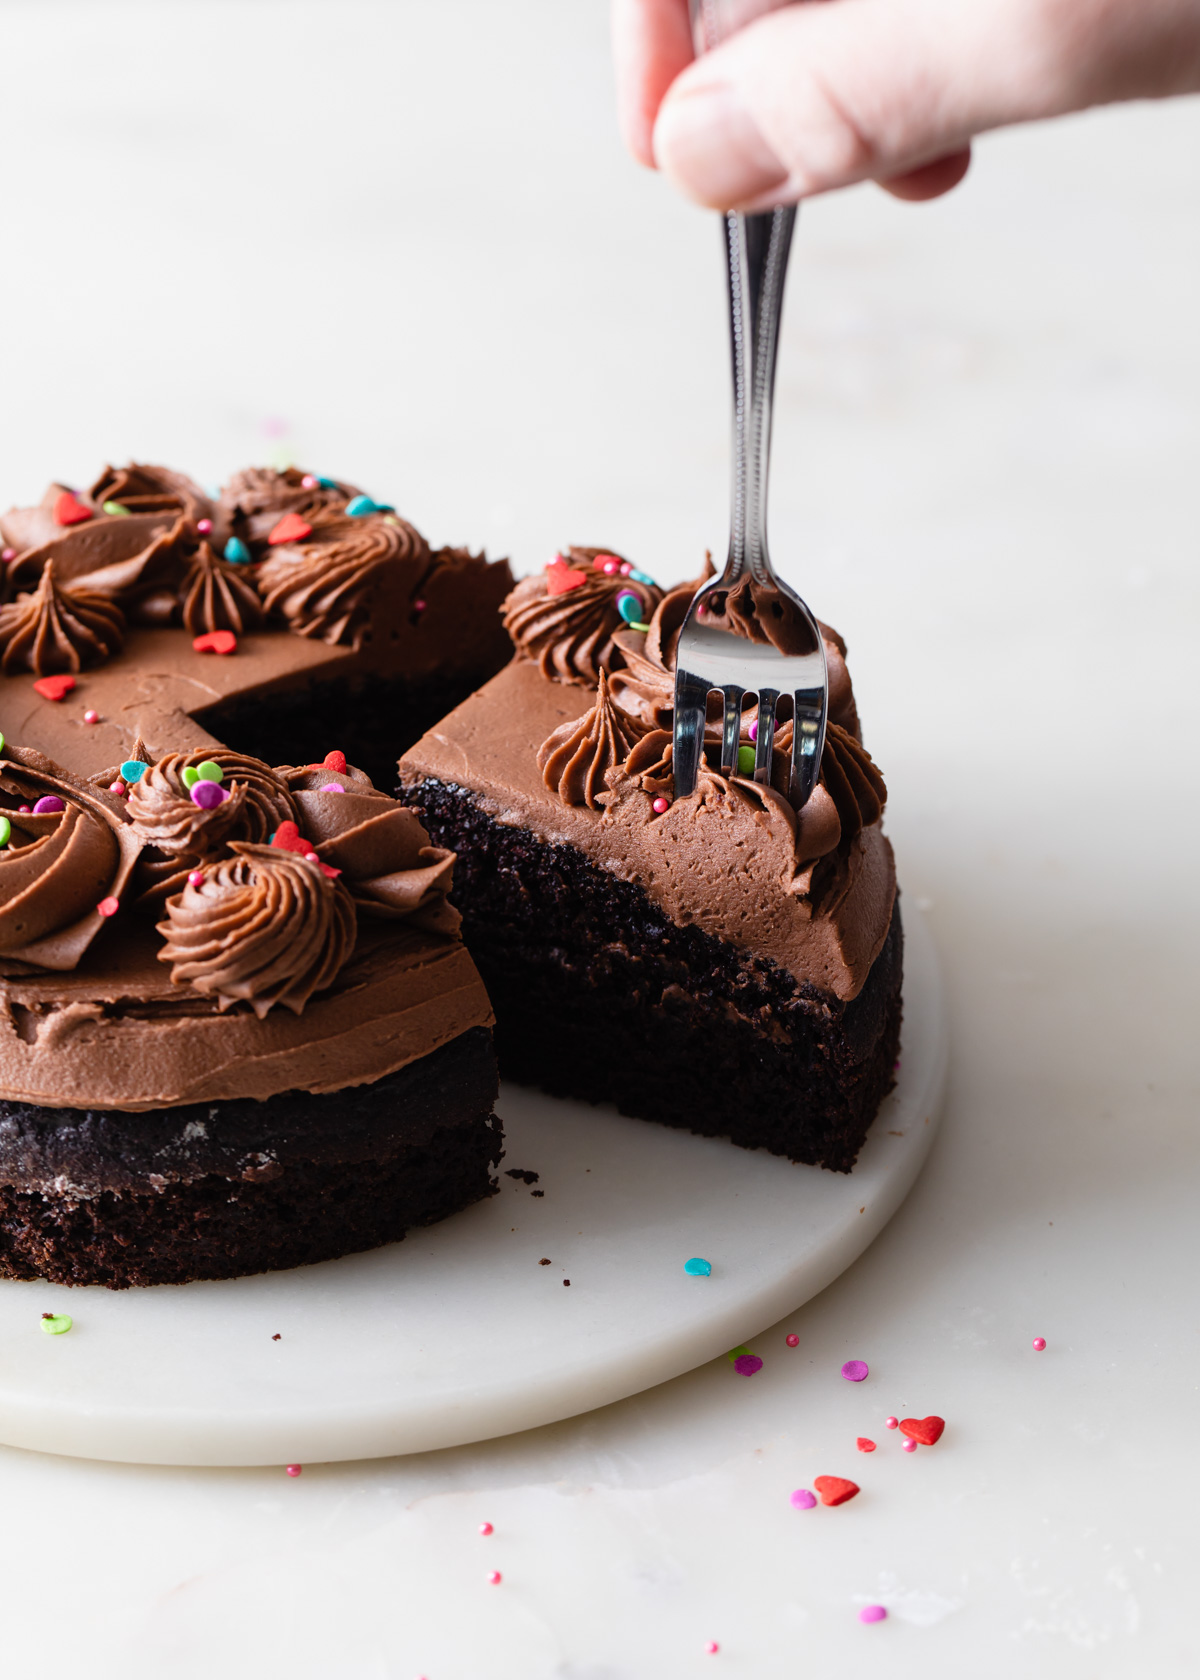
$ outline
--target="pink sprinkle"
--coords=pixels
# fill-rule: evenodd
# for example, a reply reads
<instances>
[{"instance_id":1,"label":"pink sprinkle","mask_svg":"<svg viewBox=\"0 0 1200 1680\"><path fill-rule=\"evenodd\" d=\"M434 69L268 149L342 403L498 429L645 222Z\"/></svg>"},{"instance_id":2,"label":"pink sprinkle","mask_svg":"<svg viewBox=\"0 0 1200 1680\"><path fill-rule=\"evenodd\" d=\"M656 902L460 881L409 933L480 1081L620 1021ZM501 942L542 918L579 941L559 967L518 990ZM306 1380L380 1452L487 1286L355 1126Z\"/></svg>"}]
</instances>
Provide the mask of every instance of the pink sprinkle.
<instances>
[{"instance_id":1,"label":"pink sprinkle","mask_svg":"<svg viewBox=\"0 0 1200 1680\"><path fill-rule=\"evenodd\" d=\"M118 898L110 895L101 900L97 906L98 913L105 918L110 918L118 912L120 905Z\"/></svg>"},{"instance_id":2,"label":"pink sprinkle","mask_svg":"<svg viewBox=\"0 0 1200 1680\"><path fill-rule=\"evenodd\" d=\"M335 782L331 782L322 785L320 791L327 792L336 792L343 793L346 791L344 785Z\"/></svg>"},{"instance_id":3,"label":"pink sprinkle","mask_svg":"<svg viewBox=\"0 0 1200 1680\"><path fill-rule=\"evenodd\" d=\"M756 743L758 735L758 721L756 717L751 722L748 729L749 740Z\"/></svg>"},{"instance_id":4,"label":"pink sprinkle","mask_svg":"<svg viewBox=\"0 0 1200 1680\"><path fill-rule=\"evenodd\" d=\"M318 487L318 480L316 476L311 474L305 474L302 478L301 483L302 487L310 490Z\"/></svg>"},{"instance_id":5,"label":"pink sprinkle","mask_svg":"<svg viewBox=\"0 0 1200 1680\"><path fill-rule=\"evenodd\" d=\"M1032 1344L1034 1351L1044 1351L1047 1345L1045 1338L1039 1336L1034 1338Z\"/></svg>"},{"instance_id":6,"label":"pink sprinkle","mask_svg":"<svg viewBox=\"0 0 1200 1680\"><path fill-rule=\"evenodd\" d=\"M652 809L656 815L663 815L670 807L670 802L665 796L659 796L652 801Z\"/></svg>"},{"instance_id":7,"label":"pink sprinkle","mask_svg":"<svg viewBox=\"0 0 1200 1680\"><path fill-rule=\"evenodd\" d=\"M305 861L315 862L319 861L317 853L314 851L310 851L303 854Z\"/></svg>"},{"instance_id":8,"label":"pink sprinkle","mask_svg":"<svg viewBox=\"0 0 1200 1680\"><path fill-rule=\"evenodd\" d=\"M202 870L197 870L190 871L187 878L188 885L193 888L199 888L203 882L204 878L204 874Z\"/></svg>"},{"instance_id":9,"label":"pink sprinkle","mask_svg":"<svg viewBox=\"0 0 1200 1680\"><path fill-rule=\"evenodd\" d=\"M27 804L23 804L19 806L19 814L31 814L31 807Z\"/></svg>"},{"instance_id":10,"label":"pink sprinkle","mask_svg":"<svg viewBox=\"0 0 1200 1680\"><path fill-rule=\"evenodd\" d=\"M290 1464L286 1466L286 1474L290 1477L297 1477L301 1475L303 1467L299 1464Z\"/></svg>"},{"instance_id":11,"label":"pink sprinkle","mask_svg":"<svg viewBox=\"0 0 1200 1680\"><path fill-rule=\"evenodd\" d=\"M888 1614L884 1606L876 1604L865 1606L859 1613L858 1619L861 1623L868 1624L876 1623L886 1619Z\"/></svg>"},{"instance_id":12,"label":"pink sprinkle","mask_svg":"<svg viewBox=\"0 0 1200 1680\"><path fill-rule=\"evenodd\" d=\"M846 1362L841 1368L841 1375L845 1380L857 1383L865 1380L869 1373L869 1366L863 1360L852 1360Z\"/></svg>"},{"instance_id":13,"label":"pink sprinkle","mask_svg":"<svg viewBox=\"0 0 1200 1680\"><path fill-rule=\"evenodd\" d=\"M805 1488L794 1490L790 1497L790 1502L794 1508L804 1510L813 1509L817 1503L816 1496L809 1490Z\"/></svg>"},{"instance_id":14,"label":"pink sprinkle","mask_svg":"<svg viewBox=\"0 0 1200 1680\"><path fill-rule=\"evenodd\" d=\"M490 1536L494 1531L493 1525L489 1522L484 1521L479 1527L478 1533L484 1537Z\"/></svg>"},{"instance_id":15,"label":"pink sprinkle","mask_svg":"<svg viewBox=\"0 0 1200 1680\"><path fill-rule=\"evenodd\" d=\"M124 798L128 797L126 786L123 780L117 780L109 785L108 791L116 796Z\"/></svg>"},{"instance_id":16,"label":"pink sprinkle","mask_svg":"<svg viewBox=\"0 0 1200 1680\"><path fill-rule=\"evenodd\" d=\"M614 559L609 559L604 562L602 569L605 574L610 576L615 575L619 572L619 562Z\"/></svg>"},{"instance_id":17,"label":"pink sprinkle","mask_svg":"<svg viewBox=\"0 0 1200 1680\"><path fill-rule=\"evenodd\" d=\"M633 568L630 562L622 562L619 568L621 576L629 576L632 572Z\"/></svg>"},{"instance_id":18,"label":"pink sprinkle","mask_svg":"<svg viewBox=\"0 0 1200 1680\"><path fill-rule=\"evenodd\" d=\"M785 1339L787 1347L794 1348L799 1345L799 1338L797 1334L791 1332Z\"/></svg>"},{"instance_id":19,"label":"pink sprinkle","mask_svg":"<svg viewBox=\"0 0 1200 1680\"><path fill-rule=\"evenodd\" d=\"M487 1579L489 1583L495 1585L500 1584L502 1580L502 1574L498 1571L494 1570L488 1573Z\"/></svg>"},{"instance_id":20,"label":"pink sprinkle","mask_svg":"<svg viewBox=\"0 0 1200 1680\"><path fill-rule=\"evenodd\" d=\"M213 528L213 523L211 519L207 518L201 518L197 523L197 531L204 536L210 534Z\"/></svg>"},{"instance_id":21,"label":"pink sprinkle","mask_svg":"<svg viewBox=\"0 0 1200 1680\"><path fill-rule=\"evenodd\" d=\"M894 1430L898 1427L899 1421L895 1416L888 1416L885 1420L885 1427L890 1430Z\"/></svg>"},{"instance_id":22,"label":"pink sprinkle","mask_svg":"<svg viewBox=\"0 0 1200 1680\"><path fill-rule=\"evenodd\" d=\"M917 1442L907 1437L902 1444L904 1451L911 1453L917 1451Z\"/></svg>"},{"instance_id":23,"label":"pink sprinkle","mask_svg":"<svg viewBox=\"0 0 1200 1680\"><path fill-rule=\"evenodd\" d=\"M65 808L64 801L57 796L49 795L39 798L33 807L33 814L48 814L62 812Z\"/></svg>"},{"instance_id":24,"label":"pink sprinkle","mask_svg":"<svg viewBox=\"0 0 1200 1680\"><path fill-rule=\"evenodd\" d=\"M15 559L17 551L11 547L6 547L2 552L2 558L4 562L9 562Z\"/></svg>"},{"instance_id":25,"label":"pink sprinkle","mask_svg":"<svg viewBox=\"0 0 1200 1680\"><path fill-rule=\"evenodd\" d=\"M88 708L83 715L84 724L93 725L99 722L99 713L93 709Z\"/></svg>"},{"instance_id":26,"label":"pink sprinkle","mask_svg":"<svg viewBox=\"0 0 1200 1680\"><path fill-rule=\"evenodd\" d=\"M413 602L413 610L417 612L423 612L426 608L427 602L423 599L418 599Z\"/></svg>"},{"instance_id":27,"label":"pink sprinkle","mask_svg":"<svg viewBox=\"0 0 1200 1680\"><path fill-rule=\"evenodd\" d=\"M705 1647L706 1654L717 1654L719 1651L719 1644L715 1641L709 1641Z\"/></svg>"},{"instance_id":28,"label":"pink sprinkle","mask_svg":"<svg viewBox=\"0 0 1200 1680\"><path fill-rule=\"evenodd\" d=\"M228 798L228 792L217 783L205 780L198 780L191 789L191 801L203 810L213 810Z\"/></svg>"},{"instance_id":29,"label":"pink sprinkle","mask_svg":"<svg viewBox=\"0 0 1200 1680\"><path fill-rule=\"evenodd\" d=\"M763 1367L763 1360L758 1356L750 1353L739 1355L734 1362L734 1369L736 1373L745 1376L756 1374Z\"/></svg>"}]
</instances>

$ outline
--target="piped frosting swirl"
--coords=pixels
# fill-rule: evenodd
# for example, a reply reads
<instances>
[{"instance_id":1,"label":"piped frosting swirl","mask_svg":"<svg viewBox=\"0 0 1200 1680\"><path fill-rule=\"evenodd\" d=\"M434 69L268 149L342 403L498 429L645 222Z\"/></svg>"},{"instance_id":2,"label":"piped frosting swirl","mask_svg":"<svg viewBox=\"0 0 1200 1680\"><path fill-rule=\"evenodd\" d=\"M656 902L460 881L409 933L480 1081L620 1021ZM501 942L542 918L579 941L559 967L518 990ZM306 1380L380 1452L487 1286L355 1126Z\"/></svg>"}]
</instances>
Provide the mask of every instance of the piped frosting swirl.
<instances>
[{"instance_id":1,"label":"piped frosting swirl","mask_svg":"<svg viewBox=\"0 0 1200 1680\"><path fill-rule=\"evenodd\" d=\"M664 596L657 585L639 581L618 567L629 564L608 550L572 547L538 574L520 580L502 606L503 621L520 657L535 662L548 680L593 688L599 680L601 669L611 669L620 662L613 637L627 622L618 604L622 596L632 596L641 617L635 622L646 622ZM602 566L611 559L617 569L606 572Z\"/></svg>"},{"instance_id":2,"label":"piped frosting swirl","mask_svg":"<svg viewBox=\"0 0 1200 1680\"><path fill-rule=\"evenodd\" d=\"M202 541L183 578L179 589L182 619L185 627L193 636L227 629L239 635L261 627L264 621L263 605L251 580L243 570L218 558L207 541Z\"/></svg>"},{"instance_id":3,"label":"piped frosting swirl","mask_svg":"<svg viewBox=\"0 0 1200 1680\"><path fill-rule=\"evenodd\" d=\"M283 617L292 633L358 649L368 636L372 616L401 562L408 562L404 577L430 563L429 545L417 530L394 514L370 514L356 518L327 507L305 515L312 528L311 535L299 543L279 545L259 566L258 583L267 611Z\"/></svg>"},{"instance_id":4,"label":"piped frosting swirl","mask_svg":"<svg viewBox=\"0 0 1200 1680\"><path fill-rule=\"evenodd\" d=\"M224 748L167 754L150 765L129 791L128 808L130 819L143 839L161 851L180 858L207 859L234 840L256 843L265 842L282 821L297 820L296 806L283 780L264 762ZM197 769L206 761L213 761L222 769L225 798L208 810L195 803L188 781L183 778L185 769Z\"/></svg>"},{"instance_id":5,"label":"piped frosting swirl","mask_svg":"<svg viewBox=\"0 0 1200 1680\"><path fill-rule=\"evenodd\" d=\"M608 776L623 765L645 730L640 724L618 711L611 699L607 675L601 670L594 704L586 714L557 728L539 749L537 763L547 787L557 792L564 805L585 805L592 809L601 809L608 786Z\"/></svg>"},{"instance_id":6,"label":"piped frosting swirl","mask_svg":"<svg viewBox=\"0 0 1200 1680\"><path fill-rule=\"evenodd\" d=\"M123 646L125 624L121 611L111 599L83 588L65 589L57 585L54 560L48 558L35 590L0 607L0 670L6 675L26 668L39 676L55 673L76 672L106 660Z\"/></svg>"}]
</instances>

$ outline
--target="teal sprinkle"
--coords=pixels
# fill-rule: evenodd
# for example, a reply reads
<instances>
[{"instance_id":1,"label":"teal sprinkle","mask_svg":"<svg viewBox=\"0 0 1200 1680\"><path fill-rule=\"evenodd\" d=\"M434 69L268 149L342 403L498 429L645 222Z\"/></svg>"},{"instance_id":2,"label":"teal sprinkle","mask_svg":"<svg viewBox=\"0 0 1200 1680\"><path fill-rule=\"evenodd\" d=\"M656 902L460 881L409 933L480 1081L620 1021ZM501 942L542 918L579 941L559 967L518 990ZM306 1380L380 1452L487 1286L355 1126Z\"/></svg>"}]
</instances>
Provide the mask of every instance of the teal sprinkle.
<instances>
[{"instance_id":1,"label":"teal sprinkle","mask_svg":"<svg viewBox=\"0 0 1200 1680\"><path fill-rule=\"evenodd\" d=\"M345 511L348 516L359 517L386 510L367 495L360 495L353 498L348 504Z\"/></svg>"},{"instance_id":2,"label":"teal sprinkle","mask_svg":"<svg viewBox=\"0 0 1200 1680\"><path fill-rule=\"evenodd\" d=\"M708 1260L700 1257L693 1257L685 1262L684 1269L687 1274L693 1276L711 1276L712 1266Z\"/></svg>"},{"instance_id":3,"label":"teal sprinkle","mask_svg":"<svg viewBox=\"0 0 1200 1680\"><path fill-rule=\"evenodd\" d=\"M224 548L224 559L233 564L245 564L250 562L252 557L245 543L236 537L231 537Z\"/></svg>"},{"instance_id":4,"label":"teal sprinkle","mask_svg":"<svg viewBox=\"0 0 1200 1680\"><path fill-rule=\"evenodd\" d=\"M637 596L630 592L625 592L617 596L616 602L617 608L621 616L627 623L641 622L642 606Z\"/></svg>"},{"instance_id":5,"label":"teal sprinkle","mask_svg":"<svg viewBox=\"0 0 1200 1680\"><path fill-rule=\"evenodd\" d=\"M337 490L338 486L336 481L330 478L318 475L317 479L317 483L319 487L329 490Z\"/></svg>"},{"instance_id":6,"label":"teal sprinkle","mask_svg":"<svg viewBox=\"0 0 1200 1680\"><path fill-rule=\"evenodd\" d=\"M131 759L122 763L120 767L120 775L125 782L132 785L138 783L149 767L145 762Z\"/></svg>"},{"instance_id":7,"label":"teal sprinkle","mask_svg":"<svg viewBox=\"0 0 1200 1680\"><path fill-rule=\"evenodd\" d=\"M753 775L755 768L756 751L753 746L743 745L738 748L737 767L739 773L745 776Z\"/></svg>"},{"instance_id":8,"label":"teal sprinkle","mask_svg":"<svg viewBox=\"0 0 1200 1680\"><path fill-rule=\"evenodd\" d=\"M654 580L646 574L637 570L633 570L628 574L630 580L644 585L655 586Z\"/></svg>"}]
</instances>

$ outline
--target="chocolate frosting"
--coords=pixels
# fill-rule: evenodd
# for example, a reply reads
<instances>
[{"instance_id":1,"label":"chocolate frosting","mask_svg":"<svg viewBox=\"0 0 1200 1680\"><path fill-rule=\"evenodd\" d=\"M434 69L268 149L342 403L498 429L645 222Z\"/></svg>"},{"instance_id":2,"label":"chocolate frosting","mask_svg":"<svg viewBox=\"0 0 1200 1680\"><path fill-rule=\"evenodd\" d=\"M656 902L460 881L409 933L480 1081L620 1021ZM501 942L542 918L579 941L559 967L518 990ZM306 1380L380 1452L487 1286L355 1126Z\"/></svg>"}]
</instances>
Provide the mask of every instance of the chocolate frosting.
<instances>
[{"instance_id":1,"label":"chocolate frosting","mask_svg":"<svg viewBox=\"0 0 1200 1680\"><path fill-rule=\"evenodd\" d=\"M563 592L551 595L549 579L555 566L520 581L502 605L503 621L520 658L536 662L543 676L558 682L595 687L602 668L610 670L620 663L613 636L626 624L616 605L619 595L632 594L641 602L644 615L653 613L663 596L657 585L639 583L619 574L611 576L594 568L595 557L614 553L607 549L571 547L562 557L570 571L582 574L582 580Z\"/></svg>"},{"instance_id":2,"label":"chocolate frosting","mask_svg":"<svg viewBox=\"0 0 1200 1680\"><path fill-rule=\"evenodd\" d=\"M185 517L168 511L108 517L101 515L64 529L52 527L57 533L20 552L9 568L9 589L33 588L47 563L53 562L59 586L102 594L123 603L135 602L152 593L172 591L180 560L191 539Z\"/></svg>"},{"instance_id":3,"label":"chocolate frosting","mask_svg":"<svg viewBox=\"0 0 1200 1680\"><path fill-rule=\"evenodd\" d=\"M189 564L180 586L181 611L185 628L194 635L229 629L239 635L261 627L264 621L263 606L251 579L239 568L218 558L207 541L202 541L196 554Z\"/></svg>"},{"instance_id":4,"label":"chocolate frosting","mask_svg":"<svg viewBox=\"0 0 1200 1680\"><path fill-rule=\"evenodd\" d=\"M221 1011L245 1000L261 1020L278 1003L300 1015L310 997L329 986L355 946L356 923L353 905L346 890L317 866L294 854L274 847L233 842L233 857L204 868L203 879L167 901L165 920L157 925L164 942L158 960L171 965L171 982L216 998Z\"/></svg>"},{"instance_id":5,"label":"chocolate frosting","mask_svg":"<svg viewBox=\"0 0 1200 1680\"><path fill-rule=\"evenodd\" d=\"M389 582L405 587L413 562L424 568L431 559L427 543L416 529L392 513L352 517L326 507L305 515L313 534L299 543L279 545L259 566L258 582L267 610L283 617L292 633L358 649L365 638L381 597L387 595ZM410 564L404 574L396 570L402 561Z\"/></svg>"},{"instance_id":6,"label":"chocolate frosting","mask_svg":"<svg viewBox=\"0 0 1200 1680\"><path fill-rule=\"evenodd\" d=\"M48 559L36 589L0 607L0 670L6 675L25 668L39 675L77 671L103 661L123 646L125 621L119 608L106 596L81 588L65 590L57 585L54 560Z\"/></svg>"},{"instance_id":7,"label":"chocolate frosting","mask_svg":"<svg viewBox=\"0 0 1200 1680\"><path fill-rule=\"evenodd\" d=\"M208 496L186 475L162 466L131 463L124 467L107 466L87 492L89 500L99 508L106 502L117 502L132 514L177 513L194 522L203 517L214 518L215 506Z\"/></svg>"},{"instance_id":8,"label":"chocolate frosting","mask_svg":"<svg viewBox=\"0 0 1200 1680\"><path fill-rule=\"evenodd\" d=\"M9 748L0 760L0 808L11 824L10 840L0 853L0 966L12 973L11 962L62 972L74 969L107 920L97 908L104 899L121 899L141 846L117 800L77 780L39 753ZM62 802L59 810L37 813L31 808L48 795Z\"/></svg>"},{"instance_id":9,"label":"chocolate frosting","mask_svg":"<svg viewBox=\"0 0 1200 1680\"><path fill-rule=\"evenodd\" d=\"M547 787L556 791L564 804L601 809L608 784L605 777L623 765L643 731L642 726L618 711L612 703L606 673L601 669L594 706L581 717L557 728L540 747L536 760Z\"/></svg>"},{"instance_id":10,"label":"chocolate frosting","mask_svg":"<svg viewBox=\"0 0 1200 1680\"><path fill-rule=\"evenodd\" d=\"M202 859L212 858L229 841L266 842L282 821L299 819L296 806L282 778L260 760L222 748L168 754L149 766L129 792L128 807L130 819L142 838L161 851L175 856ZM210 760L217 763L225 774L222 784L229 797L208 811L195 804L182 772Z\"/></svg>"},{"instance_id":11,"label":"chocolate frosting","mask_svg":"<svg viewBox=\"0 0 1200 1680\"><path fill-rule=\"evenodd\" d=\"M298 469L249 468L235 474L223 488L220 500L220 510L240 537L258 553L283 513L293 512L308 520L319 511L327 509L340 510L361 492L352 484L334 481L324 485L317 483L306 486L302 480L316 476Z\"/></svg>"}]
</instances>

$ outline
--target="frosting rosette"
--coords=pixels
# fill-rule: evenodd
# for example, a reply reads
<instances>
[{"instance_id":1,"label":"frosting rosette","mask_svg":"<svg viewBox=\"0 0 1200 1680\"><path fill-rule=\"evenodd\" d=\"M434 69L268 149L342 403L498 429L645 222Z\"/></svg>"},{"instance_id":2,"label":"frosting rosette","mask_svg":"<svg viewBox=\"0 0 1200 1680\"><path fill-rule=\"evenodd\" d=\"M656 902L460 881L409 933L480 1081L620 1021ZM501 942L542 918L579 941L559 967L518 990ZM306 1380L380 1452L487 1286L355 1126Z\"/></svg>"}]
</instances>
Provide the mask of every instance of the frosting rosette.
<instances>
[{"instance_id":1,"label":"frosting rosette","mask_svg":"<svg viewBox=\"0 0 1200 1680\"><path fill-rule=\"evenodd\" d=\"M55 971L74 970L127 888L141 844L125 816L119 801L75 779L38 752L8 748L0 759L0 812L8 831L0 853L0 958Z\"/></svg>"},{"instance_id":2,"label":"frosting rosette","mask_svg":"<svg viewBox=\"0 0 1200 1680\"><path fill-rule=\"evenodd\" d=\"M89 489L88 498L96 506L102 508L105 503L114 503L131 514L181 514L191 521L214 516L214 504L201 488L186 475L162 466L131 463L124 467L107 466Z\"/></svg>"},{"instance_id":3,"label":"frosting rosette","mask_svg":"<svg viewBox=\"0 0 1200 1680\"><path fill-rule=\"evenodd\" d=\"M551 734L538 751L537 763L547 787L557 792L564 805L585 805L592 809L601 809L608 786L607 776L621 768L644 731L643 726L618 711L612 703L606 673L601 670L594 706L581 717L561 726Z\"/></svg>"},{"instance_id":4,"label":"frosting rosette","mask_svg":"<svg viewBox=\"0 0 1200 1680\"><path fill-rule=\"evenodd\" d=\"M218 558L208 541L202 541L190 562L179 587L180 608L184 626L193 636L228 629L238 635L261 627L264 621L263 606L253 582L242 569Z\"/></svg>"},{"instance_id":5,"label":"frosting rosette","mask_svg":"<svg viewBox=\"0 0 1200 1680\"><path fill-rule=\"evenodd\" d=\"M394 514L368 514L356 517L326 507L305 515L312 533L301 541L281 544L264 559L258 569L258 585L268 612L283 617L291 633L357 649L369 638L371 620L379 604L397 588L410 591L431 560L428 544L417 530Z\"/></svg>"},{"instance_id":6,"label":"frosting rosette","mask_svg":"<svg viewBox=\"0 0 1200 1680\"><path fill-rule=\"evenodd\" d=\"M298 819L294 801L281 777L263 761L222 748L167 754L149 766L129 791L128 809L131 822L145 841L168 854L200 858L211 856L230 841L265 842L282 821ZM223 775L219 785L225 797L210 807L199 805L193 797L193 781L184 771L196 772L205 764L216 763Z\"/></svg>"},{"instance_id":7,"label":"frosting rosette","mask_svg":"<svg viewBox=\"0 0 1200 1680\"><path fill-rule=\"evenodd\" d=\"M597 685L602 668L609 670L622 662L613 638L628 622L647 622L664 595L658 587L619 569L630 564L606 549L572 547L538 574L520 580L502 605L503 622L520 658L535 662L548 680L590 687ZM628 601L625 611L637 614L631 621L622 610L622 601Z\"/></svg>"},{"instance_id":8,"label":"frosting rosette","mask_svg":"<svg viewBox=\"0 0 1200 1680\"><path fill-rule=\"evenodd\" d=\"M261 1020L277 1004L300 1014L311 996L329 986L353 950L356 936L355 910L346 889L301 856L274 847L234 842L231 857L205 867L200 880L167 900L165 919L156 926L164 941L158 958L171 967L171 982L216 999L220 1011L245 1001Z\"/></svg>"},{"instance_id":9,"label":"frosting rosette","mask_svg":"<svg viewBox=\"0 0 1200 1680\"><path fill-rule=\"evenodd\" d=\"M221 491L220 512L242 538L257 552L284 513L295 513L307 520L320 511L329 509L340 510L360 492L354 485L332 480L324 481L299 469L248 468L234 475Z\"/></svg>"},{"instance_id":10,"label":"frosting rosette","mask_svg":"<svg viewBox=\"0 0 1200 1680\"><path fill-rule=\"evenodd\" d=\"M385 919L405 919L426 931L454 937L460 928L461 916L448 902L456 853L433 845L416 812L374 788L364 773L348 765L339 770L326 765L282 770L301 815L300 827L321 863L337 870L360 915Z\"/></svg>"},{"instance_id":11,"label":"frosting rosette","mask_svg":"<svg viewBox=\"0 0 1200 1680\"><path fill-rule=\"evenodd\" d=\"M70 590L58 587L53 559L48 559L35 589L0 607L0 670L6 675L28 669L39 677L52 673L75 672L104 661L123 647L125 624L123 615L111 598L82 588Z\"/></svg>"}]
</instances>

